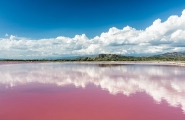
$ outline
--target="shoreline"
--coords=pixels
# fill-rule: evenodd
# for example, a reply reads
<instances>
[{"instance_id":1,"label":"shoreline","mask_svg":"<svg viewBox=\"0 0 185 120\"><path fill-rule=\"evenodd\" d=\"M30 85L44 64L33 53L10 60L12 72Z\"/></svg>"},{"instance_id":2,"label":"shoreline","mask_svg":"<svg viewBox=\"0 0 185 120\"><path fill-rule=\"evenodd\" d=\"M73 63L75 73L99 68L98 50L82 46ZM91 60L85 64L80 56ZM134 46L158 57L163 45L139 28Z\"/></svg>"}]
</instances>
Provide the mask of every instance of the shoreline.
<instances>
[{"instance_id":1,"label":"shoreline","mask_svg":"<svg viewBox=\"0 0 185 120\"><path fill-rule=\"evenodd\" d=\"M124 64L122 65L127 64L131 64L146 65L165 65L180 66L185 66L185 60L184 62L182 61L61 61L63 62L55 61L0 61L0 65L15 64L27 64L34 63L32 64L43 63L73 63L88 64Z\"/></svg>"},{"instance_id":2,"label":"shoreline","mask_svg":"<svg viewBox=\"0 0 185 120\"><path fill-rule=\"evenodd\" d=\"M126 64L125 65L131 64L135 65L133 64L138 65L163 65L178 66L185 66L185 62L179 61L173 62L175 61L164 61L160 62L154 61L99 61L85 62L80 62L78 61L76 62L77 61L73 62L73 63L77 62L75 63L80 63L85 64L83 63L92 64L124 64L122 65Z\"/></svg>"},{"instance_id":3,"label":"shoreline","mask_svg":"<svg viewBox=\"0 0 185 120\"><path fill-rule=\"evenodd\" d=\"M50 63L50 61L44 61L46 62L40 61L0 61L0 65L14 64L25 64L36 63L34 64L39 63Z\"/></svg>"}]
</instances>

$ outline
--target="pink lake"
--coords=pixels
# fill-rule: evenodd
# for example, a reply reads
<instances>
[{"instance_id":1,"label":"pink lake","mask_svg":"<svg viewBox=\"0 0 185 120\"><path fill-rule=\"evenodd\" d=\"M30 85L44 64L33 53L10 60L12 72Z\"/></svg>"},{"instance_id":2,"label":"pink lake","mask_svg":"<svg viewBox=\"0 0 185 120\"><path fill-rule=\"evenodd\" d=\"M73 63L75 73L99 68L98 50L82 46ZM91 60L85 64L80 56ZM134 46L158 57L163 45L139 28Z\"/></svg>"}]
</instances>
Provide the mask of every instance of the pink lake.
<instances>
[{"instance_id":1,"label":"pink lake","mask_svg":"<svg viewBox=\"0 0 185 120\"><path fill-rule=\"evenodd\" d=\"M29 63L25 64L10 64L0 65L0 120L185 120L185 67L171 66L147 65L104 65L81 63Z\"/></svg>"}]
</instances>

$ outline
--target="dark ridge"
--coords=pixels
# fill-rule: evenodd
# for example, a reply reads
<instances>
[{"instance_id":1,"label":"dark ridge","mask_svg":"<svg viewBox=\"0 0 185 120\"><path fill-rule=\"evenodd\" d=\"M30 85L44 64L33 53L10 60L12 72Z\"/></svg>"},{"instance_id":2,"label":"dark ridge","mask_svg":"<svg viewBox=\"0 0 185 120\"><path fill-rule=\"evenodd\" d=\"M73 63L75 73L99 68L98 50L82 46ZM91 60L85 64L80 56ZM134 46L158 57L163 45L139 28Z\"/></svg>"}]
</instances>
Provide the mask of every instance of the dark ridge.
<instances>
[{"instance_id":1,"label":"dark ridge","mask_svg":"<svg viewBox=\"0 0 185 120\"><path fill-rule=\"evenodd\" d=\"M174 52L170 53L166 53L158 55L150 56L144 56L138 57L130 56L126 56L119 54L100 54L96 56L92 56L78 57L73 59L69 58L69 59L64 58L56 59L32 59L34 60L28 59L25 60L21 59L0 59L0 61L26 61L30 62L39 61L51 61L55 62L60 61L185 61L185 53L179 52Z\"/></svg>"},{"instance_id":2,"label":"dark ridge","mask_svg":"<svg viewBox=\"0 0 185 120\"><path fill-rule=\"evenodd\" d=\"M175 52L169 53L171 52L167 53L166 53L159 55L153 56L156 57L160 57L173 58L180 58L185 57L185 53L179 52Z\"/></svg>"}]
</instances>

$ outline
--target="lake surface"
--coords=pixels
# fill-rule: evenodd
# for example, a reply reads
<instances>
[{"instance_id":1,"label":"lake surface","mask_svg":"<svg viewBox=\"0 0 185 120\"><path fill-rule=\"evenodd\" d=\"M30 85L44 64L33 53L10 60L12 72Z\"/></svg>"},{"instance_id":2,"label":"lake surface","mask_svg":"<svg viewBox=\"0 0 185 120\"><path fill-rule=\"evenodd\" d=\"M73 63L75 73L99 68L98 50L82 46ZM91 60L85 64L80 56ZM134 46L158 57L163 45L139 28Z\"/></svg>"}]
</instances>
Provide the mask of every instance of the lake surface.
<instances>
[{"instance_id":1,"label":"lake surface","mask_svg":"<svg viewBox=\"0 0 185 120\"><path fill-rule=\"evenodd\" d=\"M185 120L185 67L171 66L145 65L121 65L76 63L29 63L25 64L12 64L0 65L0 120Z\"/></svg>"}]
</instances>

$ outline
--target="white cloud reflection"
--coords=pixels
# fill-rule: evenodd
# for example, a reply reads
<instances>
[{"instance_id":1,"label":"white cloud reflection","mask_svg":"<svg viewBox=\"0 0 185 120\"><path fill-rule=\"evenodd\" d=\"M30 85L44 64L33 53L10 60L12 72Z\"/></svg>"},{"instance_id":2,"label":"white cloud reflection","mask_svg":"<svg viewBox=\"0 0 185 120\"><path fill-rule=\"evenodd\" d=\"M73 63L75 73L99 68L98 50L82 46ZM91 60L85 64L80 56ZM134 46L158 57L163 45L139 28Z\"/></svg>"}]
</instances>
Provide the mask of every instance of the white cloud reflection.
<instances>
[{"instance_id":1,"label":"white cloud reflection","mask_svg":"<svg viewBox=\"0 0 185 120\"><path fill-rule=\"evenodd\" d=\"M155 101L159 103L163 100L165 100L172 106L179 106L179 104L185 113L185 79L184 81L185 75L185 67L165 66L153 66L129 65L102 67L105 65L100 65L68 63L43 63L41 64L28 64L0 65L0 84L8 87L12 87L27 84L33 82L45 84L55 84L59 86L74 85L77 87L81 87L85 88L87 84L93 84L100 87L105 90L107 90L112 94L121 93L128 96L135 93L140 92L145 92L152 97Z\"/></svg>"}]
</instances>

